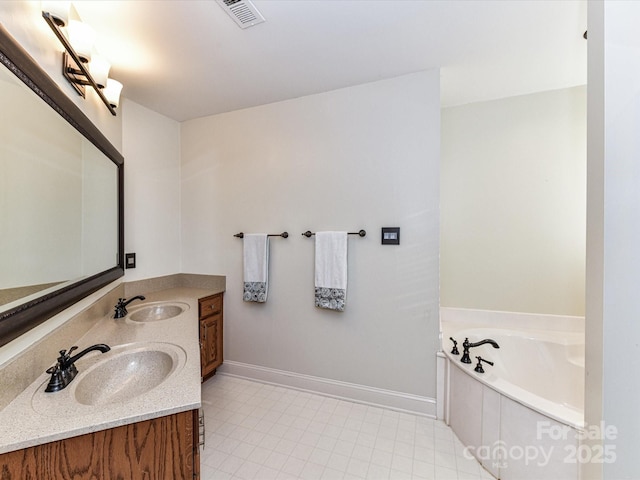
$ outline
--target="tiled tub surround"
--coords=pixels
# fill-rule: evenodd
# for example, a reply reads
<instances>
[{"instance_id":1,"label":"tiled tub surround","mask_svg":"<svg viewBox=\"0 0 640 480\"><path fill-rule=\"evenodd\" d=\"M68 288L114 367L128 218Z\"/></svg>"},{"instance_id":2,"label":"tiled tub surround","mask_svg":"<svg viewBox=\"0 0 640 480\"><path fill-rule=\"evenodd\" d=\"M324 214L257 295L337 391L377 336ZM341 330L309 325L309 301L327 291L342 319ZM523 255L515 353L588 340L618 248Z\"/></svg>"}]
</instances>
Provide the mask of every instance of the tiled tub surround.
<instances>
[{"instance_id":1,"label":"tiled tub surround","mask_svg":"<svg viewBox=\"0 0 640 480\"><path fill-rule=\"evenodd\" d=\"M182 302L190 307L178 316L166 320L142 323L133 322L127 317L117 320L113 318L113 306L118 297L123 295L125 287L121 283L79 316L71 319L63 327L69 328L75 322L92 322L81 338L63 338L65 342L52 346L53 351L48 355L38 353L38 344L31 347L10 365L0 370L3 387L11 382L9 371L14 377L17 365L27 366L27 357L41 357L37 361L44 364L35 378L0 411L0 423L3 427L3 434L0 438L0 453L126 424L197 408L200 404L200 357L198 337L198 299L224 290L224 280L214 288L190 288L178 287L147 294L145 302L136 302L130 305L130 313L145 303L162 302ZM58 350L78 344L79 350L97 343L107 343L113 350L104 354L91 353L76 362L79 373L74 382L78 381L90 365L117 354L124 345L149 345L149 342L177 345L183 353L184 364L178 375L171 375L157 387L126 402L94 407L81 406L77 414L61 415L46 412L34 410L34 394L44 388L50 376L43 371L54 363ZM62 403L67 400L73 388L73 381L66 389L50 395L59 397ZM176 276L174 285L181 280ZM44 343L51 343L48 336ZM56 337L57 330L50 335Z\"/></svg>"},{"instance_id":2,"label":"tiled tub surround","mask_svg":"<svg viewBox=\"0 0 640 480\"><path fill-rule=\"evenodd\" d=\"M445 393L445 418L459 438L494 476L505 480L550 478L578 479L579 467L575 454L579 446L578 433L583 427L584 365L584 319L577 317L565 317L441 308L442 343L445 357L442 389ZM485 345L471 349L472 364L461 364L462 344L466 336L472 343L489 337L499 342L500 349ZM495 362L495 366L485 365L485 374L474 372L477 355ZM460 355L452 355L450 336L457 339Z\"/></svg>"}]
</instances>

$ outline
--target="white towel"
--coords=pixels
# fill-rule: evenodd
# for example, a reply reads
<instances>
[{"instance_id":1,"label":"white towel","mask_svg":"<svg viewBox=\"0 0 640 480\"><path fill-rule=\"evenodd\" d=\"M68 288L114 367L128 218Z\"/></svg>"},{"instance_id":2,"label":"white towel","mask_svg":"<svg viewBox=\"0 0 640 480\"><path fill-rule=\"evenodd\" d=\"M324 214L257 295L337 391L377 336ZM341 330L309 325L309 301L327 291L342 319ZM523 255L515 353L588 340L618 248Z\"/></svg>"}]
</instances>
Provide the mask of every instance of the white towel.
<instances>
[{"instance_id":1,"label":"white towel","mask_svg":"<svg viewBox=\"0 0 640 480\"><path fill-rule=\"evenodd\" d=\"M268 283L268 272L269 240L267 234L244 234L243 243L243 262L244 284L243 301L263 303L267 301Z\"/></svg>"},{"instance_id":2,"label":"white towel","mask_svg":"<svg viewBox=\"0 0 640 480\"><path fill-rule=\"evenodd\" d=\"M315 303L317 307L340 311L344 311L345 307L347 282L347 232L316 232L315 266Z\"/></svg>"}]
</instances>

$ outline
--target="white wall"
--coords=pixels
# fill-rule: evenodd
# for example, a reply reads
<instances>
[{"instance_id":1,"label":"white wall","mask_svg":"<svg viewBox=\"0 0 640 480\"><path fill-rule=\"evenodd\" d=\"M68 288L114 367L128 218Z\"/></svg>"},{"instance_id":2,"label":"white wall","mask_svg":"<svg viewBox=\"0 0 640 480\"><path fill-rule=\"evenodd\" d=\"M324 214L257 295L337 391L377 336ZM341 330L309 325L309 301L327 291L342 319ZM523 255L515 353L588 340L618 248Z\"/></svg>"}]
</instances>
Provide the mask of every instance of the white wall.
<instances>
[{"instance_id":1,"label":"white wall","mask_svg":"<svg viewBox=\"0 0 640 480\"><path fill-rule=\"evenodd\" d=\"M640 401L640 384L637 373L640 369L640 297L637 292L640 281L640 161L640 146L638 133L640 110L640 38L637 33L637 21L640 16L640 2L608 1L589 3L589 94L588 158L589 170L587 250L586 383L586 421L593 425L602 421L618 430L616 438L600 439L601 444L612 446L616 455L615 463L587 464L582 478L640 479L640 465L638 461L638 446L640 442L640 417L637 412Z\"/></svg>"},{"instance_id":2,"label":"white wall","mask_svg":"<svg viewBox=\"0 0 640 480\"><path fill-rule=\"evenodd\" d=\"M190 121L182 123L182 270L188 272L227 275L225 303L225 359L229 360L435 398L435 352L438 346L438 228L440 107L438 71L431 71ZM301 236L303 231L341 230L356 231L362 227L368 231L366 238L349 237L349 277L346 312L338 313L314 308L314 241ZM277 233L288 230L290 239L272 238L271 247L269 301L265 304L242 303L242 241L232 236L236 233ZM401 246L380 246L380 227L401 226Z\"/></svg>"},{"instance_id":3,"label":"white wall","mask_svg":"<svg viewBox=\"0 0 640 480\"><path fill-rule=\"evenodd\" d=\"M180 271L180 124L175 121L124 98L122 103L123 127L123 154L125 158L125 252L136 252L136 269L125 269L125 280L130 281L176 273Z\"/></svg>"},{"instance_id":4,"label":"white wall","mask_svg":"<svg viewBox=\"0 0 640 480\"><path fill-rule=\"evenodd\" d=\"M443 109L442 122L441 223L441 306L564 315L584 315L586 191L586 87L577 87Z\"/></svg>"}]
</instances>

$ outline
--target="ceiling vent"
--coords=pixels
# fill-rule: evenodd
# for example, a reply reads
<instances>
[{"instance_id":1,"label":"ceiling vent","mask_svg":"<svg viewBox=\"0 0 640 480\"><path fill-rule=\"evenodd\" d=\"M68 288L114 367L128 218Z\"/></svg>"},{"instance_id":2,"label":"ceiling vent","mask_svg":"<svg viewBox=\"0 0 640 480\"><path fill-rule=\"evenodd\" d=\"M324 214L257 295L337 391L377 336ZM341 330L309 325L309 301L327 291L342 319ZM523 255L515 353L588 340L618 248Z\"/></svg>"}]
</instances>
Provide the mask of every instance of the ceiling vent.
<instances>
[{"instance_id":1,"label":"ceiling vent","mask_svg":"<svg viewBox=\"0 0 640 480\"><path fill-rule=\"evenodd\" d=\"M265 22L264 18L250 0L217 0L218 3L238 25L239 27L243 29Z\"/></svg>"}]
</instances>

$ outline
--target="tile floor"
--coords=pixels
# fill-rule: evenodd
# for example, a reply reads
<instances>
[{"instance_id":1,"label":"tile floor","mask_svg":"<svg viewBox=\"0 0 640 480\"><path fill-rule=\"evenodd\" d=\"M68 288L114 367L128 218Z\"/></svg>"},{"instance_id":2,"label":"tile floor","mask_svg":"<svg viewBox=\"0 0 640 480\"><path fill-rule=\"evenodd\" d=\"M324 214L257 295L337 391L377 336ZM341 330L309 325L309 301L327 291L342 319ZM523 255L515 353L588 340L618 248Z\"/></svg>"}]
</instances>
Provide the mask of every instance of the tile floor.
<instances>
[{"instance_id":1,"label":"tile floor","mask_svg":"<svg viewBox=\"0 0 640 480\"><path fill-rule=\"evenodd\" d=\"M201 455L201 480L338 479L381 479L494 480L475 460L467 460L463 455L463 446L450 429L442 422L423 417L365 405L219 374L208 380L202 387L202 397L206 426L206 444Z\"/></svg>"}]
</instances>

